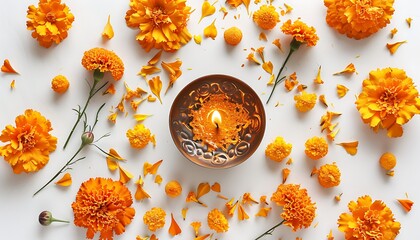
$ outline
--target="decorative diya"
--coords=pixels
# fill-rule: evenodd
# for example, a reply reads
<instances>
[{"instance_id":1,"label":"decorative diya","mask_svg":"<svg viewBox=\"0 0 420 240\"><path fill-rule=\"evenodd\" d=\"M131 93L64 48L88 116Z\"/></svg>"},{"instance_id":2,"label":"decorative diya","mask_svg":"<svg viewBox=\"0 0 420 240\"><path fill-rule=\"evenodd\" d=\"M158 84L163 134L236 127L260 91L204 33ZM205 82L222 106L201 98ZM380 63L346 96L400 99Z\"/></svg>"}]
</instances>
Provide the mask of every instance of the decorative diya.
<instances>
[{"instance_id":1,"label":"decorative diya","mask_svg":"<svg viewBox=\"0 0 420 240\"><path fill-rule=\"evenodd\" d=\"M171 135L175 144L181 153L187 158L198 165L210 168L226 168L235 166L243 162L251 156L258 147L263 137L265 129L265 112L261 101L253 89L242 81L233 77L225 75L207 75L191 82L178 94L173 103L170 111L169 124Z\"/></svg>"}]
</instances>

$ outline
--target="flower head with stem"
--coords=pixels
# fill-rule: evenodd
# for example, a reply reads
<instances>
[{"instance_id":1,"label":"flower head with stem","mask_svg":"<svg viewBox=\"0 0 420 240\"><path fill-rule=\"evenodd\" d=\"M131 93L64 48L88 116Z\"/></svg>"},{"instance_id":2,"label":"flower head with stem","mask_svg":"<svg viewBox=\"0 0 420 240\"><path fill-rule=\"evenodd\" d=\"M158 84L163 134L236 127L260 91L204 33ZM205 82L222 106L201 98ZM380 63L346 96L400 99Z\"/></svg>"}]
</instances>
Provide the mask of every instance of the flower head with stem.
<instances>
[{"instance_id":1,"label":"flower head with stem","mask_svg":"<svg viewBox=\"0 0 420 240\"><path fill-rule=\"evenodd\" d=\"M290 47L289 52L278 73L274 83L270 94L268 99L266 103L268 103L272 96L277 85L285 79L285 77L280 77L281 74L290 58L293 53L299 49L302 44L306 44L308 46L315 46L319 38L316 33L316 29L314 27L310 27L300 20L297 20L293 22L290 19L284 23L281 28L282 32L293 37L290 43Z\"/></svg>"},{"instance_id":2,"label":"flower head with stem","mask_svg":"<svg viewBox=\"0 0 420 240\"><path fill-rule=\"evenodd\" d=\"M38 220L41 225L45 226L49 226L52 222L56 222L69 223L69 221L56 219L53 217L51 212L49 211L42 211L39 215Z\"/></svg>"},{"instance_id":3,"label":"flower head with stem","mask_svg":"<svg viewBox=\"0 0 420 240\"><path fill-rule=\"evenodd\" d=\"M90 70L94 70L93 75L93 84L88 83L89 87L89 93L86 101L83 107L79 106L77 110L73 109L78 113L77 119L70 132L64 144L63 149L67 147L68 143L76 128L83 116L86 111L89 104L92 98L102 89L107 85L108 81L103 82L104 72L110 72L115 80L120 80L124 72L124 65L121 59L113 52L109 50L102 48L93 48L85 52L81 62L85 69Z\"/></svg>"}]
</instances>

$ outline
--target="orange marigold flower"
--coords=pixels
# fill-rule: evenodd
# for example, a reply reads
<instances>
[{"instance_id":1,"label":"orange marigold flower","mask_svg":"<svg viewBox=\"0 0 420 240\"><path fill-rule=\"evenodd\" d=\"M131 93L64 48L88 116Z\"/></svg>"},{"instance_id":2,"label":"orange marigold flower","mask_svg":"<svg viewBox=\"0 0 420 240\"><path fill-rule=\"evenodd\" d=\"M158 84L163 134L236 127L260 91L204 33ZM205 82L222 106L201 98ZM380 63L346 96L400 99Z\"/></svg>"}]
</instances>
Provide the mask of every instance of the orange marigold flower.
<instances>
[{"instance_id":1,"label":"orange marigold flower","mask_svg":"<svg viewBox=\"0 0 420 240\"><path fill-rule=\"evenodd\" d=\"M364 123L368 123L372 129L376 132L380 129L387 129L389 137L400 137L403 133L402 125L406 123L416 114L420 114L420 101L419 94L411 78L407 76L404 70L395 68L386 68L372 71L369 74L369 78L364 80L362 91L359 95L355 103L358 110Z\"/></svg>"},{"instance_id":2,"label":"orange marigold flower","mask_svg":"<svg viewBox=\"0 0 420 240\"><path fill-rule=\"evenodd\" d=\"M348 205L350 213L342 213L338 220L338 227L340 231L345 233L345 239L373 239L371 240L387 239L391 240L395 239L398 234L401 227L399 222L396 222L392 212L390 208L386 206L386 204L379 200L372 201L371 197L366 195L358 198L357 202L351 201Z\"/></svg>"},{"instance_id":3,"label":"orange marigold flower","mask_svg":"<svg viewBox=\"0 0 420 240\"><path fill-rule=\"evenodd\" d=\"M286 143L284 139L281 137L276 137L276 139L266 147L265 154L268 158L274 161L280 162L285 158L290 155L292 148L292 144L288 143Z\"/></svg>"},{"instance_id":4,"label":"orange marigold flower","mask_svg":"<svg viewBox=\"0 0 420 240\"><path fill-rule=\"evenodd\" d=\"M120 80L124 73L124 65L120 57L113 52L109 50L102 48L93 48L84 52L82 60L82 65L88 70L94 70L98 69L102 72L111 72L112 76L115 80Z\"/></svg>"},{"instance_id":5,"label":"orange marigold flower","mask_svg":"<svg viewBox=\"0 0 420 240\"><path fill-rule=\"evenodd\" d=\"M230 45L234 46L240 43L242 39L242 32L239 28L235 27L231 27L231 28L226 29L224 33L224 38L226 43Z\"/></svg>"},{"instance_id":6,"label":"orange marigold flower","mask_svg":"<svg viewBox=\"0 0 420 240\"><path fill-rule=\"evenodd\" d=\"M395 155L389 152L387 152L382 155L381 156L379 160L380 165L383 169L387 170L391 170L392 169L396 166L397 162Z\"/></svg>"},{"instance_id":7,"label":"orange marigold flower","mask_svg":"<svg viewBox=\"0 0 420 240\"><path fill-rule=\"evenodd\" d=\"M283 211L280 216L285 220L284 225L291 227L294 232L301 228L306 228L310 226L315 216L315 212L316 208L315 203L311 201L306 189L300 187L300 185L294 184L281 184L273 194L270 200L274 202L279 206L283 206Z\"/></svg>"},{"instance_id":8,"label":"orange marigold flower","mask_svg":"<svg viewBox=\"0 0 420 240\"><path fill-rule=\"evenodd\" d=\"M149 230L154 232L155 231L163 227L164 227L165 223L166 212L161 208L157 207L154 207L148 211L144 214L143 219L144 222L147 226Z\"/></svg>"},{"instance_id":9,"label":"orange marigold flower","mask_svg":"<svg viewBox=\"0 0 420 240\"><path fill-rule=\"evenodd\" d=\"M326 140L324 138L315 136L309 139L305 142L305 154L310 158L313 160L318 160L325 156L328 152L328 144Z\"/></svg>"},{"instance_id":10,"label":"orange marigold flower","mask_svg":"<svg viewBox=\"0 0 420 240\"><path fill-rule=\"evenodd\" d=\"M129 129L126 133L126 135L130 143L130 144L133 148L140 149L144 148L149 142L153 142L154 140L154 134L153 136L148 128L147 128L142 124L137 124L133 129Z\"/></svg>"},{"instance_id":11,"label":"orange marigold flower","mask_svg":"<svg viewBox=\"0 0 420 240\"><path fill-rule=\"evenodd\" d=\"M300 20L297 20L293 22L290 19L284 23L281 28L282 32L288 35L292 35L295 40L301 43L305 43L309 46L314 46L316 45L319 38L316 33L316 29L314 27L310 27Z\"/></svg>"},{"instance_id":12,"label":"orange marigold flower","mask_svg":"<svg viewBox=\"0 0 420 240\"><path fill-rule=\"evenodd\" d=\"M38 112L28 108L23 114L16 117L15 121L16 127L8 124L1 133L0 138L0 142L9 142L8 144L0 147L0 155L10 164L13 169L14 173L29 172L35 172L43 168L49 162L49 154L56 149L57 139L49 133L52 129L50 121L48 120Z\"/></svg>"},{"instance_id":13,"label":"orange marigold flower","mask_svg":"<svg viewBox=\"0 0 420 240\"><path fill-rule=\"evenodd\" d=\"M74 16L66 4L62 4L60 0L39 0L38 7L31 5L28 7L27 14L28 19L26 23L27 29L32 31L32 37L36 39L41 46L48 48L54 43L58 44L66 38L68 34L67 32L72 26L74 20Z\"/></svg>"},{"instance_id":14,"label":"orange marigold flower","mask_svg":"<svg viewBox=\"0 0 420 240\"><path fill-rule=\"evenodd\" d=\"M170 52L176 51L183 45L189 42L192 38L187 28L187 23L192 9L186 5L186 0L156 0L152 1L146 0L130 0L130 8L126 13L125 19L127 26L139 28L140 32L136 37L136 39L147 52L154 48Z\"/></svg>"},{"instance_id":15,"label":"orange marigold flower","mask_svg":"<svg viewBox=\"0 0 420 240\"><path fill-rule=\"evenodd\" d=\"M217 209L212 209L208 214L207 219L208 225L210 229L214 230L219 233L228 231L229 227L228 221L227 220L223 213L221 212Z\"/></svg>"},{"instance_id":16,"label":"orange marigold flower","mask_svg":"<svg viewBox=\"0 0 420 240\"><path fill-rule=\"evenodd\" d=\"M167 183L165 187L165 191L168 196L172 198L174 198L178 196L182 193L182 187L179 183L179 182L174 180Z\"/></svg>"},{"instance_id":17,"label":"orange marigold flower","mask_svg":"<svg viewBox=\"0 0 420 240\"><path fill-rule=\"evenodd\" d=\"M61 94L65 92L66 92L69 87L69 82L65 76L61 75L56 75L52 80L51 84L51 88L56 92Z\"/></svg>"},{"instance_id":18,"label":"orange marigold flower","mask_svg":"<svg viewBox=\"0 0 420 240\"><path fill-rule=\"evenodd\" d=\"M334 187L339 185L341 180L340 181L341 174L339 169L335 163L331 164L326 164L320 167L318 171L318 180L321 186L325 188L329 188Z\"/></svg>"},{"instance_id":19,"label":"orange marigold flower","mask_svg":"<svg viewBox=\"0 0 420 240\"><path fill-rule=\"evenodd\" d=\"M279 19L279 15L277 12L275 7L271 5L262 5L253 15L253 21L261 28L267 30L273 29L277 24L277 23L281 21Z\"/></svg>"},{"instance_id":20,"label":"orange marigold flower","mask_svg":"<svg viewBox=\"0 0 420 240\"><path fill-rule=\"evenodd\" d=\"M74 215L74 222L76 226L87 228L86 238L92 239L96 232L100 232L99 240L112 240L114 231L118 235L122 234L125 230L125 226L130 224L135 214L135 209L131 207L133 202L131 194L127 187L124 186L123 183L104 178L92 178L82 184L76 196L76 200L72 204Z\"/></svg>"},{"instance_id":21,"label":"orange marigold flower","mask_svg":"<svg viewBox=\"0 0 420 240\"><path fill-rule=\"evenodd\" d=\"M339 33L344 34L351 38L360 39L368 37L387 25L390 21L394 12L393 4L394 0L375 1L371 0L324 0L324 4L327 8L326 21L330 27L336 29Z\"/></svg>"},{"instance_id":22,"label":"orange marigold flower","mask_svg":"<svg viewBox=\"0 0 420 240\"><path fill-rule=\"evenodd\" d=\"M295 104L296 109L300 112L306 112L311 110L315 106L317 99L317 95L314 93L311 94L304 91L302 91L301 94L299 94L294 96Z\"/></svg>"}]
</instances>

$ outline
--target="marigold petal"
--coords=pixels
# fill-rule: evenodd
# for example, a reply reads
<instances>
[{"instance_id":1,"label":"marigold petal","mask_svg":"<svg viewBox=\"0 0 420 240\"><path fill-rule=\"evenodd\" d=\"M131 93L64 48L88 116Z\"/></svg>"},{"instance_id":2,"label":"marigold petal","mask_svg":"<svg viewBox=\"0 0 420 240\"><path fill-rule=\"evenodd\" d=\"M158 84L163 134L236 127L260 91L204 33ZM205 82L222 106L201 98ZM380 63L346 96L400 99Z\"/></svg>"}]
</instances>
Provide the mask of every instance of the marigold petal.
<instances>
[{"instance_id":1,"label":"marigold petal","mask_svg":"<svg viewBox=\"0 0 420 240\"><path fill-rule=\"evenodd\" d=\"M137 187L137 189L135 193L135 199L139 201L147 198L151 198L151 196L144 190L142 185L138 184Z\"/></svg>"},{"instance_id":2,"label":"marigold petal","mask_svg":"<svg viewBox=\"0 0 420 240\"><path fill-rule=\"evenodd\" d=\"M390 53L390 54L394 54L402 44L407 43L407 41L402 41L398 42L392 43L387 43L386 46Z\"/></svg>"},{"instance_id":3,"label":"marigold petal","mask_svg":"<svg viewBox=\"0 0 420 240\"><path fill-rule=\"evenodd\" d=\"M217 29L215 25L216 18L211 24L204 29L203 35L208 38L210 37L211 38L214 40L217 36Z\"/></svg>"},{"instance_id":4,"label":"marigold petal","mask_svg":"<svg viewBox=\"0 0 420 240\"><path fill-rule=\"evenodd\" d=\"M161 69L155 66L151 65L145 65L144 67L143 65L139 73L137 74L140 75L143 77L148 77L146 76L151 75L157 73L161 71Z\"/></svg>"},{"instance_id":5,"label":"marigold petal","mask_svg":"<svg viewBox=\"0 0 420 240\"><path fill-rule=\"evenodd\" d=\"M103 95L110 94L112 95L115 94L116 91L115 86L115 85L111 83L106 90L102 93Z\"/></svg>"},{"instance_id":6,"label":"marigold petal","mask_svg":"<svg viewBox=\"0 0 420 240\"><path fill-rule=\"evenodd\" d=\"M209 183L207 182L202 182L204 183L200 183L197 188L196 198L198 199L208 193L209 193L211 188Z\"/></svg>"},{"instance_id":7,"label":"marigold petal","mask_svg":"<svg viewBox=\"0 0 420 240\"><path fill-rule=\"evenodd\" d=\"M134 119L138 122L141 122L145 120L147 118L153 115L149 114L135 114L133 115Z\"/></svg>"},{"instance_id":8,"label":"marigold petal","mask_svg":"<svg viewBox=\"0 0 420 240\"><path fill-rule=\"evenodd\" d=\"M163 50L158 51L148 62L148 65L153 65L158 64L156 63L160 60L161 56Z\"/></svg>"},{"instance_id":9,"label":"marigold petal","mask_svg":"<svg viewBox=\"0 0 420 240\"><path fill-rule=\"evenodd\" d=\"M56 182L56 184L61 186L66 187L70 186L72 183L72 178L70 174L71 173L65 173L61 179Z\"/></svg>"},{"instance_id":10,"label":"marigold petal","mask_svg":"<svg viewBox=\"0 0 420 240\"><path fill-rule=\"evenodd\" d=\"M201 16L198 22L199 24L203 18L209 16L213 15L215 13L216 9L214 6L214 3L213 5L208 2L209 1L204 1L202 5L201 11L202 10Z\"/></svg>"},{"instance_id":11,"label":"marigold petal","mask_svg":"<svg viewBox=\"0 0 420 240\"><path fill-rule=\"evenodd\" d=\"M355 72L356 72L356 71L355 67L353 63L349 63L351 64L347 65L345 69L339 72L332 74L334 75L347 74L351 74Z\"/></svg>"},{"instance_id":12,"label":"marigold petal","mask_svg":"<svg viewBox=\"0 0 420 240\"><path fill-rule=\"evenodd\" d=\"M171 224L168 230L168 233L173 236L180 234L182 231L177 223L174 218L172 212L171 214Z\"/></svg>"},{"instance_id":13,"label":"marigold petal","mask_svg":"<svg viewBox=\"0 0 420 240\"><path fill-rule=\"evenodd\" d=\"M339 84L337 84L336 91L337 89L337 94L339 97L340 98L344 97L347 93L349 90L348 88L343 85Z\"/></svg>"},{"instance_id":14,"label":"marigold petal","mask_svg":"<svg viewBox=\"0 0 420 240\"><path fill-rule=\"evenodd\" d=\"M131 180L133 177L133 175L131 173L124 169L119 165L118 168L119 166L120 179L118 180L124 184Z\"/></svg>"},{"instance_id":15,"label":"marigold petal","mask_svg":"<svg viewBox=\"0 0 420 240\"><path fill-rule=\"evenodd\" d=\"M153 94L159 99L160 103L162 103L162 101L160 97L160 93L162 88L162 81L161 81L159 76L153 78L148 81L149 86Z\"/></svg>"},{"instance_id":16,"label":"marigold petal","mask_svg":"<svg viewBox=\"0 0 420 240\"><path fill-rule=\"evenodd\" d=\"M195 240L204 240L208 238L208 237L212 235L209 234L207 234L205 235L196 237L196 238L193 239Z\"/></svg>"},{"instance_id":17,"label":"marigold petal","mask_svg":"<svg viewBox=\"0 0 420 240\"><path fill-rule=\"evenodd\" d=\"M323 84L324 82L321 78L321 66L319 66L316 78L314 79L314 83L317 84Z\"/></svg>"},{"instance_id":18,"label":"marigold petal","mask_svg":"<svg viewBox=\"0 0 420 240\"><path fill-rule=\"evenodd\" d=\"M109 14L107 22L102 33L102 36L109 39L113 38L114 34L113 28L110 22L110 16Z\"/></svg>"},{"instance_id":19,"label":"marigold petal","mask_svg":"<svg viewBox=\"0 0 420 240\"><path fill-rule=\"evenodd\" d=\"M414 203L414 202L408 199L397 199L398 203L399 202L406 212L407 212L411 211L412 207Z\"/></svg>"},{"instance_id":20,"label":"marigold petal","mask_svg":"<svg viewBox=\"0 0 420 240\"><path fill-rule=\"evenodd\" d=\"M18 74L18 73L11 65L9 60L7 59L5 59L3 65L1 67L1 71L7 73L11 73Z\"/></svg>"},{"instance_id":21,"label":"marigold petal","mask_svg":"<svg viewBox=\"0 0 420 240\"><path fill-rule=\"evenodd\" d=\"M291 171L291 170L287 168L283 168L282 171L282 183L284 184L286 181Z\"/></svg>"},{"instance_id":22,"label":"marigold petal","mask_svg":"<svg viewBox=\"0 0 420 240\"><path fill-rule=\"evenodd\" d=\"M355 155L357 154L358 146L359 142L358 141L354 141L352 142L344 142L336 144L339 145L343 147L347 153L351 155Z\"/></svg>"},{"instance_id":23,"label":"marigold petal","mask_svg":"<svg viewBox=\"0 0 420 240\"><path fill-rule=\"evenodd\" d=\"M272 208L270 207L264 207L260 208L258 212L255 216L263 217L267 217Z\"/></svg>"},{"instance_id":24,"label":"marigold petal","mask_svg":"<svg viewBox=\"0 0 420 240\"><path fill-rule=\"evenodd\" d=\"M249 218L248 214L245 211L241 203L240 205L239 203L238 208L238 220L241 221L248 219L249 219Z\"/></svg>"},{"instance_id":25,"label":"marigold petal","mask_svg":"<svg viewBox=\"0 0 420 240\"><path fill-rule=\"evenodd\" d=\"M143 166L143 173L145 177L148 174L155 175L157 172L159 168L163 161L164 160L160 160L153 164L152 164L145 162Z\"/></svg>"},{"instance_id":26,"label":"marigold petal","mask_svg":"<svg viewBox=\"0 0 420 240\"><path fill-rule=\"evenodd\" d=\"M216 182L211 186L211 190L215 192L221 192L221 187L219 183L217 182Z\"/></svg>"},{"instance_id":27,"label":"marigold petal","mask_svg":"<svg viewBox=\"0 0 420 240\"><path fill-rule=\"evenodd\" d=\"M269 62L264 62L262 65L262 67L265 71L271 75L274 75L272 74L273 70L273 65L271 61L267 61Z\"/></svg>"}]
</instances>

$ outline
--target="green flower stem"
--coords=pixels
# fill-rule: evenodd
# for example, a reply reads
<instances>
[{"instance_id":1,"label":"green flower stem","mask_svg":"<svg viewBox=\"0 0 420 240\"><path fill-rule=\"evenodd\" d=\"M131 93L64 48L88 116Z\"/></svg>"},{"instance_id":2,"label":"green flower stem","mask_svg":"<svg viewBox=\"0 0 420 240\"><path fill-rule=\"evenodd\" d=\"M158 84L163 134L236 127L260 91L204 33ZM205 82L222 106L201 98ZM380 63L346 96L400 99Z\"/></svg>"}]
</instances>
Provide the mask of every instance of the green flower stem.
<instances>
[{"instance_id":1,"label":"green flower stem","mask_svg":"<svg viewBox=\"0 0 420 240\"><path fill-rule=\"evenodd\" d=\"M106 85L106 83L97 89L96 88L97 84L103 79L104 73L100 72L100 70L96 69L94 72L93 77L94 75L94 82L90 89L88 97L82 110L80 111L78 111L78 115L77 119L68 136L63 147L64 150L67 146L71 137L73 134L78 124L82 118L89 104L91 99L96 95L96 93Z\"/></svg>"},{"instance_id":2,"label":"green flower stem","mask_svg":"<svg viewBox=\"0 0 420 240\"><path fill-rule=\"evenodd\" d=\"M58 222L67 223L71 223L69 221L65 220L61 220L53 218L52 217L51 222Z\"/></svg>"},{"instance_id":3,"label":"green flower stem","mask_svg":"<svg viewBox=\"0 0 420 240\"><path fill-rule=\"evenodd\" d=\"M260 239L266 235L272 235L272 233L275 229L276 228L282 225L285 221L286 220L282 220L282 221L268 230L255 239L256 240Z\"/></svg>"},{"instance_id":4,"label":"green flower stem","mask_svg":"<svg viewBox=\"0 0 420 240\"><path fill-rule=\"evenodd\" d=\"M53 176L50 180L37 191L33 194L33 196L37 195L37 194L50 184L55 179L66 170L67 170L68 166L72 164L74 162L72 162L80 152L86 145L87 144L81 144L79 148L66 164Z\"/></svg>"},{"instance_id":5,"label":"green flower stem","mask_svg":"<svg viewBox=\"0 0 420 240\"><path fill-rule=\"evenodd\" d=\"M290 44L290 49L288 54L285 60L276 77L276 79L274 85L267 101L266 104L269 102L273 94L276 87L285 77L279 78L287 63L289 59L293 53L294 52L299 49L299 48L302 43L302 42L297 41L294 37Z\"/></svg>"}]
</instances>

